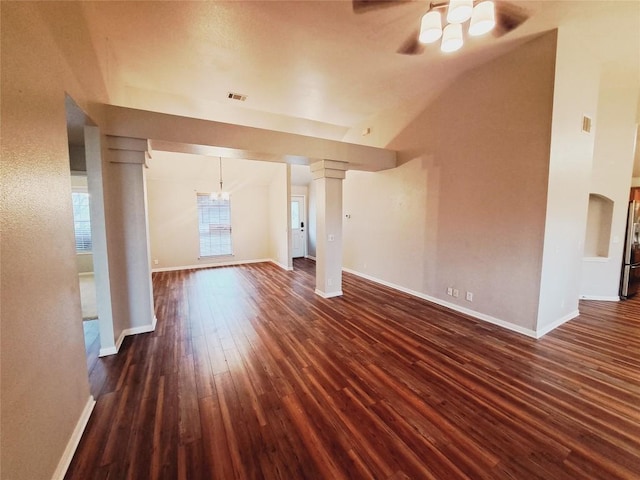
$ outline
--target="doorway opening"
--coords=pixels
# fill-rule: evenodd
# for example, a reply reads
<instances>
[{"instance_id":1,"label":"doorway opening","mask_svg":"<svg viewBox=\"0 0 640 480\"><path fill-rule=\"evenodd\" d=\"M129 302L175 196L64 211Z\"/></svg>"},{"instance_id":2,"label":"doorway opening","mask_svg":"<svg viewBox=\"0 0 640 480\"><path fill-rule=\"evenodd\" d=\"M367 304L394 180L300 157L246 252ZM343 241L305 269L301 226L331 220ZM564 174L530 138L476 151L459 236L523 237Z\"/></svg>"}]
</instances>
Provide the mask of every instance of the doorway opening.
<instances>
[{"instance_id":1,"label":"doorway opening","mask_svg":"<svg viewBox=\"0 0 640 480\"><path fill-rule=\"evenodd\" d=\"M290 200L291 248L292 265L294 270L315 270L315 189L309 165L291 165L291 191Z\"/></svg>"},{"instance_id":2,"label":"doorway opening","mask_svg":"<svg viewBox=\"0 0 640 480\"><path fill-rule=\"evenodd\" d=\"M293 259L306 257L306 250L307 240L305 224L306 224L306 203L304 195L291 195L291 210L290 208L291 222L292 254Z\"/></svg>"},{"instance_id":3,"label":"doorway opening","mask_svg":"<svg viewBox=\"0 0 640 480\"><path fill-rule=\"evenodd\" d=\"M98 356L102 356L114 353L113 324L111 306L111 295L106 240L106 225L104 211L104 197L102 175L102 161L99 129L68 95L65 100L68 141L71 189L76 243L76 259L80 297L83 317L78 319L78 326L84 329L88 371L90 376Z\"/></svg>"}]
</instances>

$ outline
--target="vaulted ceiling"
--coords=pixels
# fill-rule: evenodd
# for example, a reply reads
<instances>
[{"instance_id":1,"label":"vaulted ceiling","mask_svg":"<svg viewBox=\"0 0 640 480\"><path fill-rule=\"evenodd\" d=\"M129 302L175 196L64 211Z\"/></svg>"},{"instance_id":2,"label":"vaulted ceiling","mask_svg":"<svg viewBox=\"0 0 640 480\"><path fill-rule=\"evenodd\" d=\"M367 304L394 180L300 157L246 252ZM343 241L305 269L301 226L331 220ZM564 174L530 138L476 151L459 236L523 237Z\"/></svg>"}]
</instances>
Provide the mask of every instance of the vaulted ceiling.
<instances>
[{"instance_id":1,"label":"vaulted ceiling","mask_svg":"<svg viewBox=\"0 0 640 480\"><path fill-rule=\"evenodd\" d=\"M110 103L118 105L341 140L351 128L361 128L373 114L403 105L424 106L445 86L461 73L508 51L537 34L570 24L585 25L584 49L610 67L628 69L638 85L640 10L638 1L512 1L531 16L522 26L498 39L490 35L471 41L455 54L442 54L436 46L426 48L423 54L410 56L397 53L398 48L419 25L420 18L428 9L429 2L409 1L361 13L354 12L351 1L264 1L187 2L80 2L81 14L101 70ZM227 99L229 91L247 95L244 102Z\"/></svg>"}]
</instances>

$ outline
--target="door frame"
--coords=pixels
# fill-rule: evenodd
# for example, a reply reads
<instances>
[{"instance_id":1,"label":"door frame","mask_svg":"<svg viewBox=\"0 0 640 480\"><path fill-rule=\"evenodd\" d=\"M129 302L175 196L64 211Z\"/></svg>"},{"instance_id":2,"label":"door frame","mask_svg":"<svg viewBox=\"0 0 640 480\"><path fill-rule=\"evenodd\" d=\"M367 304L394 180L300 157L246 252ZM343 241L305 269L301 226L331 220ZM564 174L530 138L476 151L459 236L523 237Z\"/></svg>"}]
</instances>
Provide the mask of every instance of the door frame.
<instances>
[{"instance_id":1,"label":"door frame","mask_svg":"<svg viewBox=\"0 0 640 480\"><path fill-rule=\"evenodd\" d=\"M303 249L303 253L302 257L294 257L297 258L306 258L308 253L308 229L307 208L306 195L302 194L291 194L289 202L290 203L296 198L302 199L302 209L304 217L304 222L305 224L303 228L304 230ZM293 228L291 225L291 235L293 239ZM293 258L293 245L292 248L292 253L291 257Z\"/></svg>"}]
</instances>

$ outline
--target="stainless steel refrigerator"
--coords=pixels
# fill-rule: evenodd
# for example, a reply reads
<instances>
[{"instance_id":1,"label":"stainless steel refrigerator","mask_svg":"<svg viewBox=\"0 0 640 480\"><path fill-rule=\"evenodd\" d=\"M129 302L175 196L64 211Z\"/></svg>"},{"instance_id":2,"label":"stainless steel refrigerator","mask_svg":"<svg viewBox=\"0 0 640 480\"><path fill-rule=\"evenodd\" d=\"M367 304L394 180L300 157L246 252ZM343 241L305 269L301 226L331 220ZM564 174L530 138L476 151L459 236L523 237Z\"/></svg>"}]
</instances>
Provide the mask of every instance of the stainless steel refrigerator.
<instances>
[{"instance_id":1,"label":"stainless steel refrigerator","mask_svg":"<svg viewBox=\"0 0 640 480\"><path fill-rule=\"evenodd\" d=\"M640 202L636 201L629 202L626 234L623 261L620 291L621 298L627 298L637 293L640 289Z\"/></svg>"}]
</instances>

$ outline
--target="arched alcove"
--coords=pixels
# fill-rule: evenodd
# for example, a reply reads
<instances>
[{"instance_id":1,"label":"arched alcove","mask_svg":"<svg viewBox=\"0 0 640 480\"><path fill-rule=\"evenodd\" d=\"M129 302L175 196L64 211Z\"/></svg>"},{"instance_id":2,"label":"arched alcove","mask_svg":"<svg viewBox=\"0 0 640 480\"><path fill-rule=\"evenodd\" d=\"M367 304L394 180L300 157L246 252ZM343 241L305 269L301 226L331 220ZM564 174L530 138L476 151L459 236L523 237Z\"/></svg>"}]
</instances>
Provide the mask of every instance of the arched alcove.
<instances>
[{"instance_id":1,"label":"arched alcove","mask_svg":"<svg viewBox=\"0 0 640 480\"><path fill-rule=\"evenodd\" d=\"M584 256L591 258L596 257L605 258L609 256L609 250L614 202L605 196L592 193L589 196L589 201Z\"/></svg>"}]
</instances>

